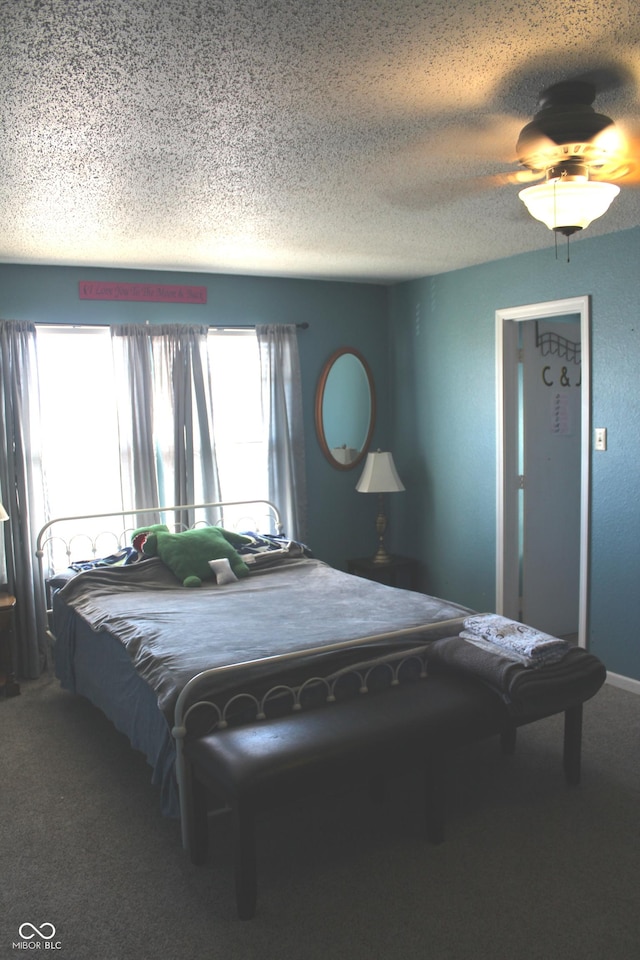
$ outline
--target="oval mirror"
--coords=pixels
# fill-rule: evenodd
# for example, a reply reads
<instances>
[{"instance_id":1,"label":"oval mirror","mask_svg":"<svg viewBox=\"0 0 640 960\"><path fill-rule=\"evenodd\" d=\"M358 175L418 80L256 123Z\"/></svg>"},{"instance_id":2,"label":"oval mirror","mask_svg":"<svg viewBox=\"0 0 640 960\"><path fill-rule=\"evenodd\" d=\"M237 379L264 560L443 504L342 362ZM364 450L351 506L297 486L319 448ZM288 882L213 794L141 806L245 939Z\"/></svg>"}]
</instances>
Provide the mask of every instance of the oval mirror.
<instances>
[{"instance_id":1,"label":"oval mirror","mask_svg":"<svg viewBox=\"0 0 640 960\"><path fill-rule=\"evenodd\" d=\"M329 358L321 373L316 393L315 416L318 439L325 456L336 469L345 470L352 469L362 461L367 451L375 424L375 390L372 374L364 357L355 349L346 347L338 350Z\"/></svg>"}]
</instances>

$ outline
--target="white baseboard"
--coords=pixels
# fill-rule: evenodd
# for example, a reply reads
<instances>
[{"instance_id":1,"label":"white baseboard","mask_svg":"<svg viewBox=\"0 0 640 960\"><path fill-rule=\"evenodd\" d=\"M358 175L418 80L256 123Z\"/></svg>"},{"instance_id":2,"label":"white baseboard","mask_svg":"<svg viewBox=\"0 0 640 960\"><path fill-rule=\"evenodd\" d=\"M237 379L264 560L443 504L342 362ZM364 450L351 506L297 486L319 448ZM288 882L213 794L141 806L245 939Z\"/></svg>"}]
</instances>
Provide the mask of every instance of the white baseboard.
<instances>
[{"instance_id":1,"label":"white baseboard","mask_svg":"<svg viewBox=\"0 0 640 960\"><path fill-rule=\"evenodd\" d=\"M635 694L640 695L640 681L610 672L607 672L607 678L606 682L614 686Z\"/></svg>"}]
</instances>

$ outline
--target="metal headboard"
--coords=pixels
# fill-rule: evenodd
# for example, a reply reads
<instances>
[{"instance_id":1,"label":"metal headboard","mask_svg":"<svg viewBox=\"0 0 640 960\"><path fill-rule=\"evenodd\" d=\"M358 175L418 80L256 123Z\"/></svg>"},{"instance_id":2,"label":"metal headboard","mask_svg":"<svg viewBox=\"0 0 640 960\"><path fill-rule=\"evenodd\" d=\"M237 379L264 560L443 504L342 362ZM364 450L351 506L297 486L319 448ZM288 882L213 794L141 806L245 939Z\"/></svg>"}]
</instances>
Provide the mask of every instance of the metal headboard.
<instances>
[{"instance_id":1,"label":"metal headboard","mask_svg":"<svg viewBox=\"0 0 640 960\"><path fill-rule=\"evenodd\" d=\"M140 525L139 518L146 515L154 517L154 521L168 514L177 515L181 513L194 516L197 511L204 514L217 511L220 515L216 523L224 525L224 508L247 508L247 513L242 516L243 529L252 529L258 532L264 532L265 520L271 529L267 532L283 533L283 527L279 510L272 502L262 499L253 500L221 501L111 511L102 513L57 517L44 524L37 535L36 548L40 580L45 586L45 596L47 600L47 624L51 614L47 581L56 569L45 571L45 553L57 543L66 558L65 567L76 559L88 559L78 555L77 550L81 547L93 559L101 555L105 556L124 545L133 530ZM113 521L98 532L89 533L82 531L81 526L84 521L104 520ZM196 521L190 526L213 525L205 516ZM137 517L139 519L127 528L126 518ZM183 522L178 522L175 529L187 529ZM111 545L100 550L100 545L106 543Z\"/></svg>"}]
</instances>

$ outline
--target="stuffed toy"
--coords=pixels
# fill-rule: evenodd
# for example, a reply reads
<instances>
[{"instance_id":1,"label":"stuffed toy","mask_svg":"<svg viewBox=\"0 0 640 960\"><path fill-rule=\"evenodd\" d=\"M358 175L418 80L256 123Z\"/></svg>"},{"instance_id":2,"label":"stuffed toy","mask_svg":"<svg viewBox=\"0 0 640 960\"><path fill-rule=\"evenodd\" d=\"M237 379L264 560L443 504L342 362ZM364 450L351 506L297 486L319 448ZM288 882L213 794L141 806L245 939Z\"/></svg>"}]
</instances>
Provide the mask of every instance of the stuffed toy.
<instances>
[{"instance_id":1,"label":"stuffed toy","mask_svg":"<svg viewBox=\"0 0 640 960\"><path fill-rule=\"evenodd\" d=\"M234 579L248 575L250 571L234 547L250 542L250 538L218 527L200 527L173 534L165 525L155 525L134 531L132 538L134 545L147 557L158 556L182 583L186 587L200 587L203 580L216 578L220 583L224 577L216 574L215 565L210 567L210 561L226 559L233 575L225 579ZM227 565L223 564L223 569L227 570Z\"/></svg>"}]
</instances>

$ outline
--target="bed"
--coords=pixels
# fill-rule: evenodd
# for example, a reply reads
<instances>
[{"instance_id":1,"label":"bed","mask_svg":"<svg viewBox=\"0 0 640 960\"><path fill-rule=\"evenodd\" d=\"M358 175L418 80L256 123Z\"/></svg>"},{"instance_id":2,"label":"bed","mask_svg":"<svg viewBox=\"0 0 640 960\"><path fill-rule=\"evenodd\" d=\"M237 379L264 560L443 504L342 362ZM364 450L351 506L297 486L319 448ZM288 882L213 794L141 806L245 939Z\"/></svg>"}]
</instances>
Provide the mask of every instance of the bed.
<instances>
[{"instance_id":1,"label":"bed","mask_svg":"<svg viewBox=\"0 0 640 960\"><path fill-rule=\"evenodd\" d=\"M458 632L462 620L472 612L454 603L369 581L334 569L313 557L304 545L284 539L277 507L265 501L163 507L148 511L151 520L179 517L177 528L188 518L190 526L207 523L200 516L227 524L227 515L253 542L245 549L254 551L249 575L224 584L209 579L196 589L186 588L158 556L128 561L120 556L130 549L133 528L139 524L141 511L53 519L40 531L36 549L45 582L56 674L63 688L87 698L105 714L151 764L153 782L158 785L163 814L183 819L181 753L186 718L198 702L213 703L218 717L232 704L248 697L257 702L271 691L289 689L310 672L331 673L353 664L418 646ZM93 530L87 537L78 533L83 522Z\"/></svg>"}]
</instances>

